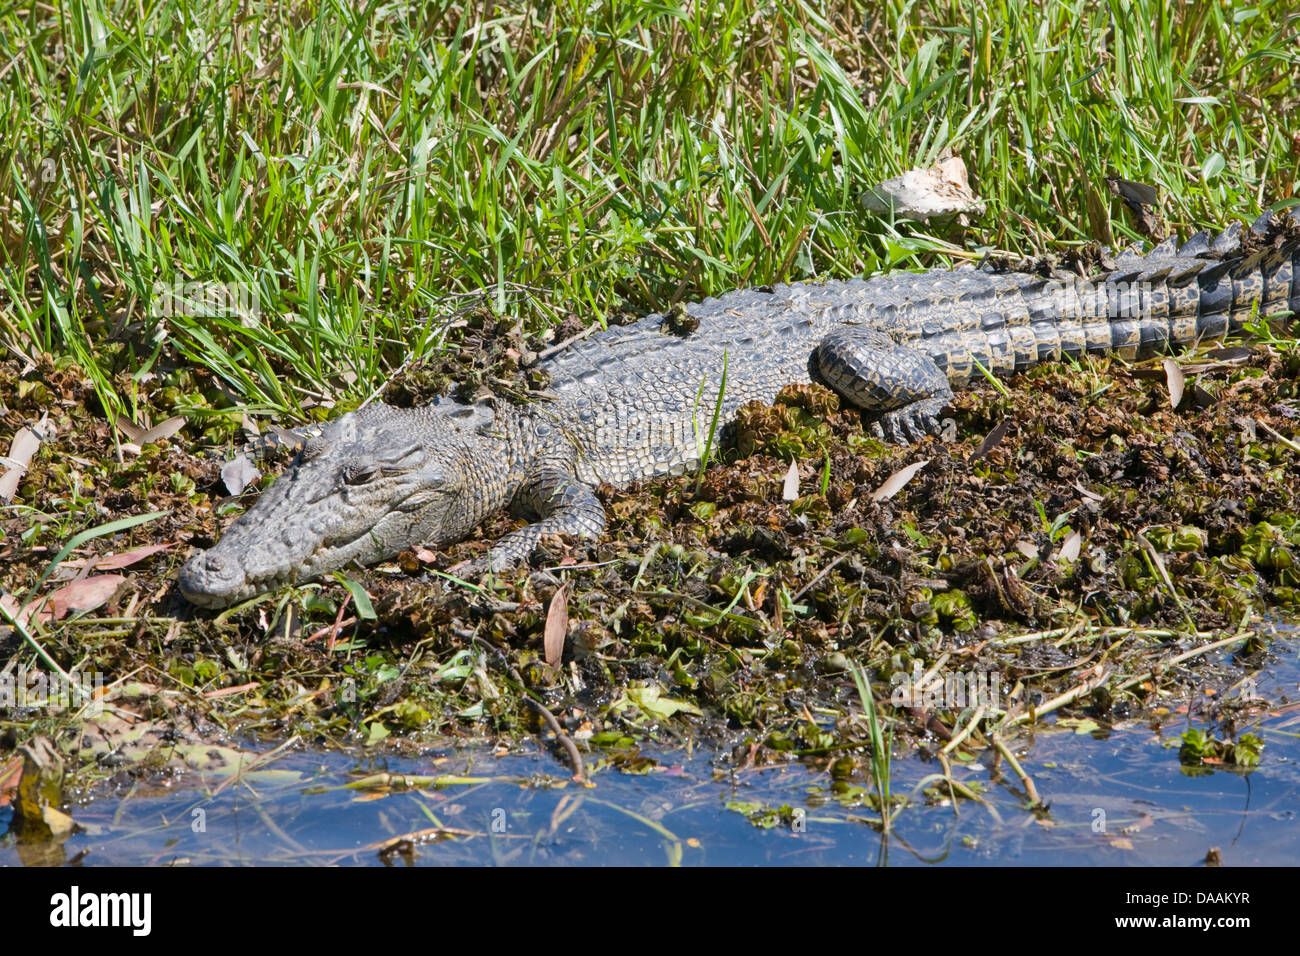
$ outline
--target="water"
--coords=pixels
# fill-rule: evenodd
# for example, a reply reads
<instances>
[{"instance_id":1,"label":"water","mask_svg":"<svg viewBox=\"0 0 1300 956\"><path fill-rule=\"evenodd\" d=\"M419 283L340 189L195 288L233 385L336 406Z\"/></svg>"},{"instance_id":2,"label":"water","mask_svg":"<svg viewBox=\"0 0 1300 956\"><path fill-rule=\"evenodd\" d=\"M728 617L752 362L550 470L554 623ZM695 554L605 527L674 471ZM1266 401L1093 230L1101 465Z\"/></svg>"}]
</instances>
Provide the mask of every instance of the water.
<instances>
[{"instance_id":1,"label":"water","mask_svg":"<svg viewBox=\"0 0 1300 956\"><path fill-rule=\"evenodd\" d=\"M0 864L47 863L181 865L713 864L866 865L1197 865L1215 847L1224 865L1292 865L1300 855L1300 631L1279 627L1266 669L1254 675L1258 695L1272 705L1235 731L1252 731L1266 741L1260 765L1248 774L1217 767L1189 775L1178 762L1179 735L1190 726L1208 728L1204 720L1177 713L1086 733L1062 725L1039 728L1018 752L1045 805L1029 808L1020 779L987 755L967 765L953 762L953 777L980 792L985 802L924 801L902 811L888 837L867 824L879 815L863 802L874 791L861 766L833 792L826 761L739 768L704 750L645 749L620 761L626 769L597 772L593 788L573 782L561 755L540 743L522 752L497 754L487 749L431 752L414 758L287 750L237 779L196 773L148 781L89 796L71 814L82 829L60 845L18 846L11 833L0 839ZM906 794L940 767L932 760L896 754L892 769L893 791ZM437 776L442 785L404 790L382 774ZM13 810L0 807L0 827L7 828ZM363 789L346 786L369 777Z\"/></svg>"}]
</instances>

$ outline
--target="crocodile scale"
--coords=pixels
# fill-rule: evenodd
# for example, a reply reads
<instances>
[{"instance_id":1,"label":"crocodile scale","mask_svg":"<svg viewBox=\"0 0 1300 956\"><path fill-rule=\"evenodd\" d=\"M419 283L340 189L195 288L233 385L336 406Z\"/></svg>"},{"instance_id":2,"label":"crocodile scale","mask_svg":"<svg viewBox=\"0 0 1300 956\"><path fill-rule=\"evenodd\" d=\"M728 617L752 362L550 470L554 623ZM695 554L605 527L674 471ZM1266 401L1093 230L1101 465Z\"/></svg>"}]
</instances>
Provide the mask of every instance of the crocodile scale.
<instances>
[{"instance_id":1,"label":"crocodile scale","mask_svg":"<svg viewBox=\"0 0 1300 956\"><path fill-rule=\"evenodd\" d=\"M985 371L1004 376L1042 361L1096 351L1139 358L1233 331L1253 317L1300 311L1300 222L1267 214L1249 228L1197 234L1181 246L1169 239L1144 255L1132 250L1116 258L1111 269L1089 280L1069 275L968 267L828 282L807 282L741 290L684 307L692 332L673 335L663 314L599 332L543 361L551 385L545 399L528 405L462 404L444 399L414 410L373 404L331 422L213 548L192 557L178 575L181 592L195 605L224 606L277 587L380 560L420 544L440 546L468 537L485 517L507 506L536 520L498 540L476 570L499 570L526 558L544 535L559 532L598 537L605 528L605 512L593 488L695 469L702 455L720 393L724 428L747 401L770 403L787 383L822 382L863 411L878 435L904 443L934 432L951 393Z\"/></svg>"}]
</instances>

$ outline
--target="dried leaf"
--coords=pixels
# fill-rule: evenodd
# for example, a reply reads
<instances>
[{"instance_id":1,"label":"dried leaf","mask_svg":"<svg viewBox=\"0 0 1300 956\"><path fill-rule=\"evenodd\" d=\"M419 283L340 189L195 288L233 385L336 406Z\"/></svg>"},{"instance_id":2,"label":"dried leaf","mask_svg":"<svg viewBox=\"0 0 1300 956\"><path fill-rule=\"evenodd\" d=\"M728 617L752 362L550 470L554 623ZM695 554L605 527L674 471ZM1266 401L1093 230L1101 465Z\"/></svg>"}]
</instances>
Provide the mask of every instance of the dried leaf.
<instances>
[{"instance_id":1,"label":"dried leaf","mask_svg":"<svg viewBox=\"0 0 1300 956\"><path fill-rule=\"evenodd\" d=\"M1251 360L1255 354L1254 350L1246 347L1237 346L1217 348L1207 351L1206 356L1221 365L1232 365L1244 363Z\"/></svg>"},{"instance_id":2,"label":"dried leaf","mask_svg":"<svg viewBox=\"0 0 1300 956\"><path fill-rule=\"evenodd\" d=\"M1114 177L1108 177L1104 180L1113 194L1120 197L1127 203L1153 206L1159 203L1159 193L1156 187L1143 183L1126 180Z\"/></svg>"},{"instance_id":3,"label":"dried leaf","mask_svg":"<svg viewBox=\"0 0 1300 956\"><path fill-rule=\"evenodd\" d=\"M137 425L124 415L119 414L115 420L116 427L126 435L130 442L138 445L142 436L146 433L147 430Z\"/></svg>"},{"instance_id":4,"label":"dried leaf","mask_svg":"<svg viewBox=\"0 0 1300 956\"><path fill-rule=\"evenodd\" d=\"M784 478L783 489L783 500L788 501L795 501L799 496L799 486L800 482L797 464L798 463L792 460L789 468Z\"/></svg>"},{"instance_id":5,"label":"dried leaf","mask_svg":"<svg viewBox=\"0 0 1300 956\"><path fill-rule=\"evenodd\" d=\"M1143 367L1135 367L1127 370L1129 375L1136 379L1145 380L1166 380L1167 376L1163 368Z\"/></svg>"},{"instance_id":6,"label":"dried leaf","mask_svg":"<svg viewBox=\"0 0 1300 956\"><path fill-rule=\"evenodd\" d=\"M1208 408L1217 403L1217 398L1198 384L1194 383L1192 389L1192 395L1198 407L1203 408Z\"/></svg>"},{"instance_id":7,"label":"dried leaf","mask_svg":"<svg viewBox=\"0 0 1300 956\"><path fill-rule=\"evenodd\" d=\"M115 570L127 567L172 547L172 543L160 544L145 546L125 552L101 557L95 567L100 570Z\"/></svg>"},{"instance_id":8,"label":"dried leaf","mask_svg":"<svg viewBox=\"0 0 1300 956\"><path fill-rule=\"evenodd\" d=\"M176 434L186 423L186 419L182 416L174 416L144 432L133 440L141 446L162 440Z\"/></svg>"},{"instance_id":9,"label":"dried leaf","mask_svg":"<svg viewBox=\"0 0 1300 956\"><path fill-rule=\"evenodd\" d=\"M250 459L245 455L241 455L223 464L221 471L221 476L223 483L231 495L236 496L240 494L260 477L260 473Z\"/></svg>"},{"instance_id":10,"label":"dried leaf","mask_svg":"<svg viewBox=\"0 0 1300 956\"><path fill-rule=\"evenodd\" d=\"M1138 833L1155 825L1156 821L1149 813L1142 813L1140 817L1132 823L1122 828L1122 833L1126 835L1130 835Z\"/></svg>"},{"instance_id":11,"label":"dried leaf","mask_svg":"<svg viewBox=\"0 0 1300 956\"><path fill-rule=\"evenodd\" d=\"M1114 245L1110 225L1109 202L1104 199L1099 189L1088 181L1081 162L1078 171L1086 192L1085 199L1092 238L1106 246Z\"/></svg>"},{"instance_id":12,"label":"dried leaf","mask_svg":"<svg viewBox=\"0 0 1300 956\"><path fill-rule=\"evenodd\" d=\"M36 432L31 429L24 427L17 432L11 444L8 458L12 466L25 468L29 466L34 453L39 447L41 439Z\"/></svg>"},{"instance_id":13,"label":"dried leaf","mask_svg":"<svg viewBox=\"0 0 1300 956\"><path fill-rule=\"evenodd\" d=\"M76 825L72 817L53 807L47 806L41 808L41 819L49 830L52 837L56 839L64 837L72 833Z\"/></svg>"},{"instance_id":14,"label":"dried leaf","mask_svg":"<svg viewBox=\"0 0 1300 956\"><path fill-rule=\"evenodd\" d=\"M930 460L922 460L907 466L895 472L877 489L870 496L872 501L882 501L890 499L895 495L924 467L928 464Z\"/></svg>"},{"instance_id":15,"label":"dried leaf","mask_svg":"<svg viewBox=\"0 0 1300 956\"><path fill-rule=\"evenodd\" d=\"M544 652L547 663L552 667L559 667L562 658L569 620L566 582L557 589L551 600L547 613L544 629Z\"/></svg>"},{"instance_id":16,"label":"dried leaf","mask_svg":"<svg viewBox=\"0 0 1300 956\"><path fill-rule=\"evenodd\" d=\"M95 575L75 581L53 592L49 597L49 608L41 612L43 620L51 616L55 619L61 619L70 613L79 613L93 610L107 603L117 592L126 579L123 575L112 574L108 575Z\"/></svg>"},{"instance_id":17,"label":"dried leaf","mask_svg":"<svg viewBox=\"0 0 1300 956\"><path fill-rule=\"evenodd\" d=\"M1002 441L1009 430L1011 423L1011 418L1003 418L994 429L989 432L971 458L972 462L980 460Z\"/></svg>"},{"instance_id":18,"label":"dried leaf","mask_svg":"<svg viewBox=\"0 0 1300 956\"><path fill-rule=\"evenodd\" d=\"M36 431L25 427L18 430L11 443L7 459L7 468L0 480L0 503L8 504L13 500L22 477L27 471L34 453L39 447L41 440Z\"/></svg>"},{"instance_id":19,"label":"dried leaf","mask_svg":"<svg viewBox=\"0 0 1300 956\"><path fill-rule=\"evenodd\" d=\"M1073 486L1086 499L1098 502L1104 501L1104 497L1084 487L1076 481Z\"/></svg>"},{"instance_id":20,"label":"dried leaf","mask_svg":"<svg viewBox=\"0 0 1300 956\"><path fill-rule=\"evenodd\" d=\"M1142 532L1138 532L1135 537L1140 546L1150 557L1167 590L1172 594L1176 594L1173 583L1163 558Z\"/></svg>"},{"instance_id":21,"label":"dried leaf","mask_svg":"<svg viewBox=\"0 0 1300 956\"><path fill-rule=\"evenodd\" d=\"M1166 379L1172 407L1176 409L1181 402L1184 393L1185 377L1182 369L1174 359L1166 358L1163 363Z\"/></svg>"},{"instance_id":22,"label":"dried leaf","mask_svg":"<svg viewBox=\"0 0 1300 956\"><path fill-rule=\"evenodd\" d=\"M125 552L103 556L97 558L64 562L63 567L76 568L84 567L92 561L95 569L101 571L118 570L139 562L157 553L167 550L172 547L172 543L145 546Z\"/></svg>"},{"instance_id":23,"label":"dried leaf","mask_svg":"<svg viewBox=\"0 0 1300 956\"><path fill-rule=\"evenodd\" d=\"M1082 535L1079 531L1072 531L1060 548L1055 556L1055 560L1066 562L1074 562L1078 560L1081 551Z\"/></svg>"}]
</instances>

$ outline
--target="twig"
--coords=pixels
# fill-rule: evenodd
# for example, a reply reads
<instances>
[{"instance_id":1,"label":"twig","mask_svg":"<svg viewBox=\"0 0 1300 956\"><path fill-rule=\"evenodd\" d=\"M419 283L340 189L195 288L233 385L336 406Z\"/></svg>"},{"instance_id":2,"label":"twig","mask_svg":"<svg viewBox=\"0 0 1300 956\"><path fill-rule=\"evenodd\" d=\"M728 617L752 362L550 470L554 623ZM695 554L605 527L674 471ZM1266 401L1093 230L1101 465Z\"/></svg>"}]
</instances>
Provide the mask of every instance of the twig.
<instances>
[{"instance_id":1,"label":"twig","mask_svg":"<svg viewBox=\"0 0 1300 956\"><path fill-rule=\"evenodd\" d=\"M1040 716L1051 712L1104 684L1106 680L1110 675L1110 670L1103 670L1095 679L1086 679L1080 684L1043 705L1013 716L1009 715L1005 716L999 727L1006 727L1013 726L1030 719L1031 715L1036 719Z\"/></svg>"},{"instance_id":2,"label":"twig","mask_svg":"<svg viewBox=\"0 0 1300 956\"><path fill-rule=\"evenodd\" d=\"M1290 449L1300 453L1300 445L1278 432L1261 419L1256 419L1256 423L1276 439Z\"/></svg>"},{"instance_id":3,"label":"twig","mask_svg":"<svg viewBox=\"0 0 1300 956\"><path fill-rule=\"evenodd\" d=\"M1041 806L1042 802L1040 797L1032 780L1027 774L1001 738L995 731L991 738L992 742L997 750L1006 760L1025 788L1026 793L1034 806Z\"/></svg>"},{"instance_id":4,"label":"twig","mask_svg":"<svg viewBox=\"0 0 1300 956\"><path fill-rule=\"evenodd\" d=\"M556 736L558 741L565 750L573 767L575 780L582 782L586 781L584 764L581 755L573 741L565 732L552 712L543 705L529 697L524 697L525 702L532 706Z\"/></svg>"},{"instance_id":5,"label":"twig","mask_svg":"<svg viewBox=\"0 0 1300 956\"><path fill-rule=\"evenodd\" d=\"M338 620L334 623L321 628L303 640L304 644L314 641L327 634L336 633L339 629L350 626L357 623L357 617L353 616L343 620Z\"/></svg>"},{"instance_id":6,"label":"twig","mask_svg":"<svg viewBox=\"0 0 1300 956\"><path fill-rule=\"evenodd\" d=\"M938 756L944 771L944 779L949 783L950 792L954 790L984 806L1000 827L1003 823L1003 819L995 807L980 795L952 777L952 769L948 757L941 752ZM955 798L953 804L954 816L960 816Z\"/></svg>"},{"instance_id":7,"label":"twig","mask_svg":"<svg viewBox=\"0 0 1300 956\"><path fill-rule=\"evenodd\" d=\"M589 336L603 327L599 323L593 323L584 330L568 338L537 353L533 365L567 348L571 345Z\"/></svg>"},{"instance_id":8,"label":"twig","mask_svg":"<svg viewBox=\"0 0 1300 956\"><path fill-rule=\"evenodd\" d=\"M1162 662L1162 667L1170 667L1224 646L1244 640L1254 635L1254 631L1241 631L1232 636L1212 643L1195 648ZM1155 672L1152 670L1122 683L1116 689L1121 691L1153 677Z\"/></svg>"},{"instance_id":9,"label":"twig","mask_svg":"<svg viewBox=\"0 0 1300 956\"><path fill-rule=\"evenodd\" d=\"M981 704L976 710L970 721L941 749L940 753L946 755L962 743L973 731L986 712L986 705Z\"/></svg>"},{"instance_id":10,"label":"twig","mask_svg":"<svg viewBox=\"0 0 1300 956\"><path fill-rule=\"evenodd\" d=\"M1089 628L1086 633L1101 637L1114 636L1173 637L1182 634L1200 638L1209 637L1213 633L1209 631L1184 632L1161 628L1149 628L1126 626L1106 626L1095 628ZM1071 626L1022 634L1006 638L995 637L989 642L997 647L1009 646L1068 636L1075 626Z\"/></svg>"},{"instance_id":11,"label":"twig","mask_svg":"<svg viewBox=\"0 0 1300 956\"><path fill-rule=\"evenodd\" d=\"M1157 572L1166 589L1183 614L1190 632L1196 632L1195 623L1190 611L1176 590L1163 560L1152 544L1140 530L1135 536L1149 566Z\"/></svg>"},{"instance_id":12,"label":"twig","mask_svg":"<svg viewBox=\"0 0 1300 956\"><path fill-rule=\"evenodd\" d=\"M364 399L359 408L364 408L379 397L400 374L413 362L414 355L408 357L395 369Z\"/></svg>"},{"instance_id":13,"label":"twig","mask_svg":"<svg viewBox=\"0 0 1300 956\"><path fill-rule=\"evenodd\" d=\"M836 558L821 571L791 598L791 603L796 603L803 595L825 577L842 561L852 552L844 552Z\"/></svg>"},{"instance_id":14,"label":"twig","mask_svg":"<svg viewBox=\"0 0 1300 956\"><path fill-rule=\"evenodd\" d=\"M390 854L396 851L400 852L405 847L413 847L445 838L482 836L481 832L458 828L435 826L405 833L399 836L369 844L358 849L362 851L376 851L382 854Z\"/></svg>"},{"instance_id":15,"label":"twig","mask_svg":"<svg viewBox=\"0 0 1300 956\"><path fill-rule=\"evenodd\" d=\"M337 613L335 621L327 642L327 653L333 653L335 649L337 638L342 626L343 617L347 606L351 602L353 595L349 592L341 603ZM360 607L357 615L360 616Z\"/></svg>"},{"instance_id":16,"label":"twig","mask_svg":"<svg viewBox=\"0 0 1300 956\"><path fill-rule=\"evenodd\" d=\"M620 558L607 561L582 564L562 565L551 566L539 569L544 572L586 570L624 563L625 559Z\"/></svg>"},{"instance_id":17,"label":"twig","mask_svg":"<svg viewBox=\"0 0 1300 956\"><path fill-rule=\"evenodd\" d=\"M891 72L899 84L905 87L909 84L906 79L889 60L874 40L871 35L869 30L864 30L862 34L878 57L883 65Z\"/></svg>"}]
</instances>

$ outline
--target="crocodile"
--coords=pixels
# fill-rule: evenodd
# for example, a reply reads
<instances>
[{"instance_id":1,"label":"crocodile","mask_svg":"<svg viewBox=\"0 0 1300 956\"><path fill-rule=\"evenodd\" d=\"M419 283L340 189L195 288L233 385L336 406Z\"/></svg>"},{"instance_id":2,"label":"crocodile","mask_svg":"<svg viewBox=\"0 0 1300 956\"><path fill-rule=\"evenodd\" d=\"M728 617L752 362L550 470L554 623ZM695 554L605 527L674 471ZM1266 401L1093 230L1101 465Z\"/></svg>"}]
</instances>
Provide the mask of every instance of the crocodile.
<instances>
[{"instance_id":1,"label":"crocodile","mask_svg":"<svg viewBox=\"0 0 1300 956\"><path fill-rule=\"evenodd\" d=\"M597 538L607 523L596 486L694 470L709 452L710 427L732 423L741 405L754 401L770 404L787 383L822 382L859 409L878 437L906 444L936 432L954 389L987 372L1004 376L1049 359L1101 352L1137 359L1229 333L1256 316L1300 310L1300 218L1267 213L1251 226L1234 225L1216 236L1203 231L1180 245L1172 238L1144 253L1135 248L1102 263L1092 280L1058 269L1023 270L990 264L844 280L747 288L601 331L541 361L551 383L542 400L519 404L441 400L408 410L375 403L339 417L306 442L296 461L212 547L191 557L178 574L181 593L193 604L219 608L285 585L382 560L419 545L443 546L465 538L486 518L506 505L533 521L501 537L468 571L503 570L527 558L544 536L560 532Z\"/></svg>"}]
</instances>

